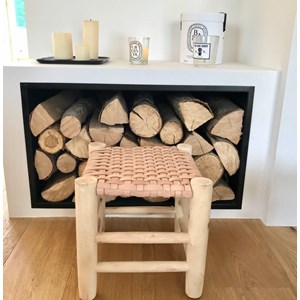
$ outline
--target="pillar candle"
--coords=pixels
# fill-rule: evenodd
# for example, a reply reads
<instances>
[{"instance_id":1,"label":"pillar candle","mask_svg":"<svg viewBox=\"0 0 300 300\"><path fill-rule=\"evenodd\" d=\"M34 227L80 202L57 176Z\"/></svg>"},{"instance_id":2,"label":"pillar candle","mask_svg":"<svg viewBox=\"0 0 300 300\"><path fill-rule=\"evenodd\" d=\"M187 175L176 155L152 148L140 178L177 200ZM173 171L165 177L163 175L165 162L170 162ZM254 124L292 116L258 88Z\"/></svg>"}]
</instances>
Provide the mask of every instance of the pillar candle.
<instances>
[{"instance_id":1,"label":"pillar candle","mask_svg":"<svg viewBox=\"0 0 300 300\"><path fill-rule=\"evenodd\" d=\"M98 57L98 49L99 29L99 21L86 20L84 21L83 22L83 43L84 45L89 47L90 53L90 59L97 59Z\"/></svg>"},{"instance_id":2,"label":"pillar candle","mask_svg":"<svg viewBox=\"0 0 300 300\"><path fill-rule=\"evenodd\" d=\"M57 32L53 32L52 35L52 39L53 55L55 59L73 59L72 37L72 34L70 33Z\"/></svg>"},{"instance_id":3,"label":"pillar candle","mask_svg":"<svg viewBox=\"0 0 300 300\"><path fill-rule=\"evenodd\" d=\"M90 58L90 54L89 47L85 45L76 45L75 48L75 56L76 60L89 60Z\"/></svg>"}]
</instances>

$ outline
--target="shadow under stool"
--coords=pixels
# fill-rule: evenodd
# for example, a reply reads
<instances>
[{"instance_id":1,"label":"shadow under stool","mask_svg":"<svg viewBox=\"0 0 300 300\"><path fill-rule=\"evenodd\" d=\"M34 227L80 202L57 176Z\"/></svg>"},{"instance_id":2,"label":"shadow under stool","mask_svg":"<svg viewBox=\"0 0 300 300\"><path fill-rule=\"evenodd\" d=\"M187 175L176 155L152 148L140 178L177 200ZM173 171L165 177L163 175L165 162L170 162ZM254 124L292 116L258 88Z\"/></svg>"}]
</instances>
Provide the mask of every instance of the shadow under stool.
<instances>
[{"instance_id":1,"label":"shadow under stool","mask_svg":"<svg viewBox=\"0 0 300 300\"><path fill-rule=\"evenodd\" d=\"M79 295L81 299L88 300L95 299L97 291L97 273L116 272L128 273L135 272L186 272L185 291L190 298L199 298L202 294L205 270L212 192L212 181L201 176L191 156L191 145L182 144L172 147L165 146L124 148L120 147L107 147L102 143L89 143L89 158L83 176L76 179L75 184L77 267L78 275ZM114 199L119 196L124 197L134 196L148 198L166 198L175 197L175 202L174 215L174 232L105 232L105 218L106 202ZM132 244L181 244L185 245L186 261L148 261L98 262L97 253L97 243ZM131 210L134 215L140 213L153 213L150 208L142 207ZM119 207L119 213L124 209L127 214L130 207Z\"/></svg>"}]
</instances>

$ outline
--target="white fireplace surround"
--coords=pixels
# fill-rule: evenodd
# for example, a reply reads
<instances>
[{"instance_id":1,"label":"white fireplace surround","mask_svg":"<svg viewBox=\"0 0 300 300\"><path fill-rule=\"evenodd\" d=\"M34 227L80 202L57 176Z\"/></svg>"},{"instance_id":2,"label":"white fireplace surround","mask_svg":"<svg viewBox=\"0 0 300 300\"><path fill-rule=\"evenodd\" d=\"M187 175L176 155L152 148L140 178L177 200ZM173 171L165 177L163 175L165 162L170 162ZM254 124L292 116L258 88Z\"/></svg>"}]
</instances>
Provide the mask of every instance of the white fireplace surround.
<instances>
[{"instance_id":1,"label":"white fireplace surround","mask_svg":"<svg viewBox=\"0 0 300 300\"><path fill-rule=\"evenodd\" d=\"M280 71L238 64L225 64L212 67L197 68L192 65L185 65L175 62L152 62L148 65L142 66L131 66L125 61L115 61L102 65L44 65L33 61L29 61L4 67L4 169L9 213L11 217L39 217L62 216L74 216L74 209L32 209L31 206L24 131L20 87L20 82L35 83L64 83L97 84L123 84L146 85L176 85L235 86L254 86L255 90L245 180L242 209L238 210L212 210L212 218L257 218L266 221L266 216L271 206L269 202L269 191L274 153L272 137L272 128Z\"/></svg>"}]
</instances>

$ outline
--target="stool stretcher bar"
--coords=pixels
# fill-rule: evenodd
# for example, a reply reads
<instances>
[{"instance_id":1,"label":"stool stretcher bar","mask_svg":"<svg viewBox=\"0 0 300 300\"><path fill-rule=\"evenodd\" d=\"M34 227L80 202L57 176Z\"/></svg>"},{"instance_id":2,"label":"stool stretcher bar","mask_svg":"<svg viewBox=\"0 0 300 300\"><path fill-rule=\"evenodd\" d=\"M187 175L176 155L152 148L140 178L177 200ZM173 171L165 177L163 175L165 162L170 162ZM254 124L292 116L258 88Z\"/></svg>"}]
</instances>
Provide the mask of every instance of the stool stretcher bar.
<instances>
[{"instance_id":1,"label":"stool stretcher bar","mask_svg":"<svg viewBox=\"0 0 300 300\"><path fill-rule=\"evenodd\" d=\"M189 270L189 267L186 261L145 261L141 262L131 261L129 262L101 262L96 265L96 272L101 273L135 273L168 272L185 272Z\"/></svg>"},{"instance_id":2,"label":"stool stretcher bar","mask_svg":"<svg viewBox=\"0 0 300 300\"><path fill-rule=\"evenodd\" d=\"M98 243L106 243L129 244L172 244L189 243L190 241L189 235L186 233L162 232L103 232L96 235L95 241Z\"/></svg>"},{"instance_id":3,"label":"stool stretcher bar","mask_svg":"<svg viewBox=\"0 0 300 300\"><path fill-rule=\"evenodd\" d=\"M169 207L149 206L133 206L131 207L109 207L105 209L105 213L108 214L169 214L174 215L175 211L174 207Z\"/></svg>"}]
</instances>

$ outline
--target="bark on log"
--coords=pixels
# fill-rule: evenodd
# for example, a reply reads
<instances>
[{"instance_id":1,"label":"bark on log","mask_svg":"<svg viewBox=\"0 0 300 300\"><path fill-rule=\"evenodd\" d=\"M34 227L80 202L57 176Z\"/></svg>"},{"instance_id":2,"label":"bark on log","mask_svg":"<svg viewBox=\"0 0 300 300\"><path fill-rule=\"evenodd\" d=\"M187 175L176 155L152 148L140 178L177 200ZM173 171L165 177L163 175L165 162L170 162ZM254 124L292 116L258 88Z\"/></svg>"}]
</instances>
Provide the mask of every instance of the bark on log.
<instances>
[{"instance_id":1,"label":"bark on log","mask_svg":"<svg viewBox=\"0 0 300 300\"><path fill-rule=\"evenodd\" d=\"M193 156L197 156L202 155L208 153L213 150L213 146L204 139L201 135L194 131L190 133L189 133L185 139L184 139L183 143L188 144L192 146L192 154Z\"/></svg>"},{"instance_id":2,"label":"bark on log","mask_svg":"<svg viewBox=\"0 0 300 300\"><path fill-rule=\"evenodd\" d=\"M41 149L46 152L50 154L54 154L64 149L65 145L65 138L61 133L59 129L59 124L57 123L52 126L48 128L39 135L38 139L38 143Z\"/></svg>"},{"instance_id":3,"label":"bark on log","mask_svg":"<svg viewBox=\"0 0 300 300\"><path fill-rule=\"evenodd\" d=\"M77 163L76 159L68 153L63 153L57 158L56 165L58 170L63 173L70 173L74 171L76 167Z\"/></svg>"},{"instance_id":4,"label":"bark on log","mask_svg":"<svg viewBox=\"0 0 300 300\"><path fill-rule=\"evenodd\" d=\"M91 141L91 139L89 135L87 129L87 125L83 126L81 131L79 135L67 142L65 146L68 151L74 156L80 159L87 159L88 157L88 145Z\"/></svg>"},{"instance_id":5,"label":"bark on log","mask_svg":"<svg viewBox=\"0 0 300 300\"><path fill-rule=\"evenodd\" d=\"M193 131L208 121L213 118L213 114L210 109L208 105L204 102L190 95L168 95L168 99L170 103L181 120L187 129L189 131Z\"/></svg>"},{"instance_id":6,"label":"bark on log","mask_svg":"<svg viewBox=\"0 0 300 300\"><path fill-rule=\"evenodd\" d=\"M182 124L180 120L177 117L174 111L165 103L160 103L158 106L159 111L162 118L163 124L161 129L159 133L161 141L167 145L174 145L180 142L183 137L183 133Z\"/></svg>"},{"instance_id":7,"label":"bark on log","mask_svg":"<svg viewBox=\"0 0 300 300\"><path fill-rule=\"evenodd\" d=\"M213 190L212 201L225 200L234 200L235 198L235 194L233 191L225 181L221 179L213 188Z\"/></svg>"},{"instance_id":8,"label":"bark on log","mask_svg":"<svg viewBox=\"0 0 300 300\"><path fill-rule=\"evenodd\" d=\"M218 156L212 153L208 153L196 158L195 157L195 162L199 170L203 177L206 177L212 180L215 185L222 177L224 173L224 168Z\"/></svg>"},{"instance_id":9,"label":"bark on log","mask_svg":"<svg viewBox=\"0 0 300 300\"><path fill-rule=\"evenodd\" d=\"M230 176L234 175L237 171L239 169L240 163L239 154L234 144L227 140L219 137L214 137L208 134L208 135L224 167Z\"/></svg>"},{"instance_id":10,"label":"bark on log","mask_svg":"<svg viewBox=\"0 0 300 300\"><path fill-rule=\"evenodd\" d=\"M42 198L50 202L59 202L65 200L71 196L74 192L75 182L75 178L76 178L74 173L66 174L57 173L49 179L45 187L41 193Z\"/></svg>"},{"instance_id":11,"label":"bark on log","mask_svg":"<svg viewBox=\"0 0 300 300\"><path fill-rule=\"evenodd\" d=\"M107 99L103 104L100 112L98 118L99 123L110 125L124 124L128 124L129 120L128 119L128 111L126 103L123 96L120 91L118 93ZM102 98L102 96L99 96L100 101Z\"/></svg>"},{"instance_id":12,"label":"bark on log","mask_svg":"<svg viewBox=\"0 0 300 300\"><path fill-rule=\"evenodd\" d=\"M50 98L37 105L31 113L30 115L29 124L32 134L36 137L43 131L50 126L61 119L62 116L66 109L70 107L80 96L80 91L66 91L61 92Z\"/></svg>"},{"instance_id":13,"label":"bark on log","mask_svg":"<svg viewBox=\"0 0 300 300\"><path fill-rule=\"evenodd\" d=\"M98 120L99 111L95 111L95 112L92 117L89 124L89 132L92 139L96 142L100 142L104 143L108 146L112 146L115 145L120 142L124 132L124 126L119 124L111 126L109 125L99 123Z\"/></svg>"},{"instance_id":14,"label":"bark on log","mask_svg":"<svg viewBox=\"0 0 300 300\"><path fill-rule=\"evenodd\" d=\"M96 100L92 98L81 98L65 111L62 117L60 124L60 129L62 133L65 137L70 138L70 139L79 135L83 124L84 124L87 118L96 108L98 104Z\"/></svg>"},{"instance_id":15,"label":"bark on log","mask_svg":"<svg viewBox=\"0 0 300 300\"><path fill-rule=\"evenodd\" d=\"M155 136L160 130L162 126L162 120L159 112L154 103L152 95L147 93L143 93L138 95L137 95L134 101L132 110L129 115L129 124L132 132L141 137L149 138Z\"/></svg>"},{"instance_id":16,"label":"bark on log","mask_svg":"<svg viewBox=\"0 0 300 300\"><path fill-rule=\"evenodd\" d=\"M45 180L49 178L56 170L56 156L54 155L48 154L44 152L40 149L36 149L34 158L34 162L35 168L37 172L39 180Z\"/></svg>"},{"instance_id":17,"label":"bark on log","mask_svg":"<svg viewBox=\"0 0 300 300\"><path fill-rule=\"evenodd\" d=\"M78 176L80 177L82 176L87 163L87 161L82 161L84 162L80 162L78 166Z\"/></svg>"},{"instance_id":18,"label":"bark on log","mask_svg":"<svg viewBox=\"0 0 300 300\"><path fill-rule=\"evenodd\" d=\"M229 100L230 99L219 97L213 97L205 99L208 104L214 113L215 117L207 123L207 130L213 135L228 139L233 143L237 145L240 140L242 132L243 120L244 110L239 107Z\"/></svg>"},{"instance_id":19,"label":"bark on log","mask_svg":"<svg viewBox=\"0 0 300 300\"><path fill-rule=\"evenodd\" d=\"M139 141L139 145L142 146L166 146L166 145L162 143L158 137L153 137L151 138L140 138Z\"/></svg>"},{"instance_id":20,"label":"bark on log","mask_svg":"<svg viewBox=\"0 0 300 300\"><path fill-rule=\"evenodd\" d=\"M120 146L123 147L132 148L130 147L135 147L139 146L138 140L136 136L129 130L131 129L125 129L124 135L123 136L120 142Z\"/></svg>"}]
</instances>

